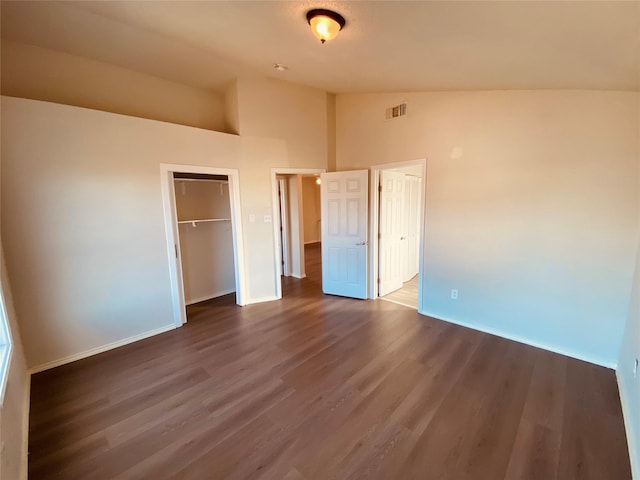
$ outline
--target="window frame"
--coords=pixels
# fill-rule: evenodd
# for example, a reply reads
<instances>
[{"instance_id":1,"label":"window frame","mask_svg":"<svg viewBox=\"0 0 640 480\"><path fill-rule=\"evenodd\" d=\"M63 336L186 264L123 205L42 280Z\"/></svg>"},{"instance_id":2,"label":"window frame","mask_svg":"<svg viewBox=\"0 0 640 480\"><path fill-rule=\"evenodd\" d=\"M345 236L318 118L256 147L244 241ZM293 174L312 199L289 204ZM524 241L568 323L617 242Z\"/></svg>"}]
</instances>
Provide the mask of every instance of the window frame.
<instances>
[{"instance_id":1,"label":"window frame","mask_svg":"<svg viewBox=\"0 0 640 480\"><path fill-rule=\"evenodd\" d=\"M0 406L3 405L9 373L10 362L13 351L13 345L11 332L6 305L4 291L4 287L0 281Z\"/></svg>"}]
</instances>

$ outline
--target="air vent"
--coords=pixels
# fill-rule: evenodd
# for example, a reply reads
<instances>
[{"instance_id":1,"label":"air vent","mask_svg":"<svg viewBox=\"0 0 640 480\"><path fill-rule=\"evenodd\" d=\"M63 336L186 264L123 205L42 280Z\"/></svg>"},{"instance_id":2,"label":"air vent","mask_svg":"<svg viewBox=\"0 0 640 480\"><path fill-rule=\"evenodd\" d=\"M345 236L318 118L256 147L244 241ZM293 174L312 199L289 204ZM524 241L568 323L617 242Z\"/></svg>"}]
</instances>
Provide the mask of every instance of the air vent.
<instances>
[{"instance_id":1,"label":"air vent","mask_svg":"<svg viewBox=\"0 0 640 480\"><path fill-rule=\"evenodd\" d=\"M386 109L385 118L388 120L400 117L406 115L407 111L407 103L403 103Z\"/></svg>"}]
</instances>

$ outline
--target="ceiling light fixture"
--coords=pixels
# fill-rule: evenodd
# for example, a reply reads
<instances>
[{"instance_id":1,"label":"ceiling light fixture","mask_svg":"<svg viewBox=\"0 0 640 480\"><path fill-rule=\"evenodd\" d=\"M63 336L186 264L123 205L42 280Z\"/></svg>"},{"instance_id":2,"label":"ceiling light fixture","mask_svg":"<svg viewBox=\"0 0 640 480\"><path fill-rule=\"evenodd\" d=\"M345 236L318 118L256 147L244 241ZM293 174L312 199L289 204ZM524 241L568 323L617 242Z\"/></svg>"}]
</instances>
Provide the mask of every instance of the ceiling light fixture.
<instances>
[{"instance_id":1,"label":"ceiling light fixture","mask_svg":"<svg viewBox=\"0 0 640 480\"><path fill-rule=\"evenodd\" d=\"M315 36L320 39L321 43L323 44L328 40L333 39L344 26L346 22L344 18L339 14L330 10L322 9L312 9L306 13L307 20Z\"/></svg>"}]
</instances>

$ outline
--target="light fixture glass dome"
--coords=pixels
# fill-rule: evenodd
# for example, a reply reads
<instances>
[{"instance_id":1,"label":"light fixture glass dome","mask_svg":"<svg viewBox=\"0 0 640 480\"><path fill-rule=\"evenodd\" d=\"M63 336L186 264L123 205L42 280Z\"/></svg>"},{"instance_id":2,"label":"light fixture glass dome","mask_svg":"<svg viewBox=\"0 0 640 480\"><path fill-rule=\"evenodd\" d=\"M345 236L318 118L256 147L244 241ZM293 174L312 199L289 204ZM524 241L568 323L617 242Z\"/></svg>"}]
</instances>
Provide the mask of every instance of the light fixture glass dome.
<instances>
[{"instance_id":1,"label":"light fixture glass dome","mask_svg":"<svg viewBox=\"0 0 640 480\"><path fill-rule=\"evenodd\" d=\"M343 17L335 12L323 9L315 9L309 11L307 14L307 20L315 36L323 43L334 38L345 25L345 21Z\"/></svg>"}]
</instances>

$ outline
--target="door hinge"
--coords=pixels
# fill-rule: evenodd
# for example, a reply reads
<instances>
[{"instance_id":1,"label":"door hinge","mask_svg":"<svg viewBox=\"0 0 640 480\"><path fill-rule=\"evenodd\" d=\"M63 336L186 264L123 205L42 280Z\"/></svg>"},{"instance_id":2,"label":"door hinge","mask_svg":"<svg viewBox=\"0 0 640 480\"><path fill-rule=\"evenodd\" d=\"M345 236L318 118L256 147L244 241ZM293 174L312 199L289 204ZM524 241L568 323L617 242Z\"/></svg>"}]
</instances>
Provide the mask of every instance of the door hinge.
<instances>
[{"instance_id":1,"label":"door hinge","mask_svg":"<svg viewBox=\"0 0 640 480\"><path fill-rule=\"evenodd\" d=\"M174 244L175 256L177 260L178 257L178 251L177 246L178 245Z\"/></svg>"},{"instance_id":2,"label":"door hinge","mask_svg":"<svg viewBox=\"0 0 640 480\"><path fill-rule=\"evenodd\" d=\"M382 191L382 186L380 183L378 186L378 192L381 193Z\"/></svg>"},{"instance_id":3,"label":"door hinge","mask_svg":"<svg viewBox=\"0 0 640 480\"><path fill-rule=\"evenodd\" d=\"M380 284L381 282L381 278L377 278L377 283Z\"/></svg>"},{"instance_id":4,"label":"door hinge","mask_svg":"<svg viewBox=\"0 0 640 480\"><path fill-rule=\"evenodd\" d=\"M378 233L378 239L381 239L382 235L381 233Z\"/></svg>"}]
</instances>

